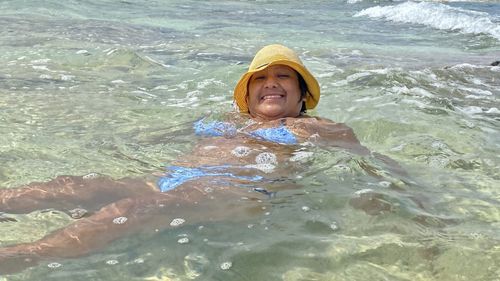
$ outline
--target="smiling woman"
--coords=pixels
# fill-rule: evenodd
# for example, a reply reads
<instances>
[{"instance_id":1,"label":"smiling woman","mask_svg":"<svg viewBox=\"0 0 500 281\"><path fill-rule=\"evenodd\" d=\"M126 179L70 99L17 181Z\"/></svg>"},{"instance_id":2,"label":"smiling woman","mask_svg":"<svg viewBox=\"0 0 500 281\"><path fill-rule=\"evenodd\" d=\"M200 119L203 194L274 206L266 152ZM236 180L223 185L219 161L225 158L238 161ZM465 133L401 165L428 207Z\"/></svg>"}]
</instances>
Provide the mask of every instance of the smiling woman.
<instances>
[{"instance_id":1,"label":"smiling woman","mask_svg":"<svg viewBox=\"0 0 500 281\"><path fill-rule=\"evenodd\" d=\"M156 183L147 178L115 180L95 174L91 176L60 176L46 183L33 183L23 187L11 189L0 189L0 211L12 214L27 213L37 210L53 208L73 214L75 206L81 206L82 214L75 217L76 221L64 228L56 231L37 241L0 248L0 274L14 272L36 264L45 259L76 257L90 253L121 237L149 229L162 229L177 226L169 222L177 221L196 223L206 221L239 220L254 216L267 207L266 197L276 193L268 190L278 178L290 178L292 171L303 169L293 163L299 155L308 155L312 153L303 151L315 144L332 147L340 147L360 155L370 155L368 149L361 145L350 128L329 120L303 115L304 111L315 107L319 99L319 85L293 51L281 45L269 45L258 52L248 72L244 74L236 87L234 98L242 114L230 122L206 122L202 119L193 125L195 134L206 137L192 152L173 163ZM364 200L365 196L352 203L354 207L376 214L380 210L390 210L390 206L376 199Z\"/></svg>"},{"instance_id":2,"label":"smiling woman","mask_svg":"<svg viewBox=\"0 0 500 281\"><path fill-rule=\"evenodd\" d=\"M265 120L270 117L277 118L288 116L296 117L300 115L302 105L305 99L300 91L298 74L290 67L282 65L274 65L253 74L248 84L249 92L248 98L249 112L252 117Z\"/></svg>"},{"instance_id":3,"label":"smiling woman","mask_svg":"<svg viewBox=\"0 0 500 281\"><path fill-rule=\"evenodd\" d=\"M266 46L259 51L254 58L247 72L242 76L237 85L234 92L234 98L241 112L249 113L254 118L265 120L287 117L297 117L307 109L312 109L317 105L320 95L320 90L318 82L314 77L307 69L294 51L282 45L275 44Z\"/></svg>"}]
</instances>

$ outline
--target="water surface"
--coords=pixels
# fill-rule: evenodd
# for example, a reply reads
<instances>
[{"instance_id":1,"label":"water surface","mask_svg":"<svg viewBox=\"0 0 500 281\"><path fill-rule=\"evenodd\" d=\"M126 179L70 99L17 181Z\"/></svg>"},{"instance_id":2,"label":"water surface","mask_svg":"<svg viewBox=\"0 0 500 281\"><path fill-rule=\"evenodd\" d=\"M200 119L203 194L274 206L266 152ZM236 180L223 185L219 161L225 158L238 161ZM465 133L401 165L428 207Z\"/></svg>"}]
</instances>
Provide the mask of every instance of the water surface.
<instances>
[{"instance_id":1,"label":"water surface","mask_svg":"<svg viewBox=\"0 0 500 281\"><path fill-rule=\"evenodd\" d=\"M208 114L232 111L232 89L255 52L265 44L282 43L296 50L321 83L322 95L318 108L309 113L345 123L353 128L361 142L373 151L386 155L402 164L415 182L401 186L402 193L388 188L388 182L399 180L389 174L385 181L368 175L359 165L363 160L377 166L375 159L363 159L336 148L310 148L314 155L301 177L287 180L299 187L281 192L269 214L246 221L196 224L123 239L97 253L81 258L48 262L5 279L10 280L265 280L498 280L500 259L499 151L500 135L500 67L489 65L500 58L500 4L495 1L312 1L116 1L26 1L1 1L0 7L0 187L11 188L35 181L47 181L59 175L83 175L94 172L114 177L139 177L156 172L190 150L197 140L193 135L192 122ZM16 217L17 223L0 223L0 245L31 241L72 221L65 213L42 210ZM351 207L347 201L368 188L384 194L395 210L374 216ZM409 199L409 195L421 198L424 209ZM227 271L220 268L227 262L233 264ZM187 236L189 244L177 242Z\"/></svg>"}]
</instances>

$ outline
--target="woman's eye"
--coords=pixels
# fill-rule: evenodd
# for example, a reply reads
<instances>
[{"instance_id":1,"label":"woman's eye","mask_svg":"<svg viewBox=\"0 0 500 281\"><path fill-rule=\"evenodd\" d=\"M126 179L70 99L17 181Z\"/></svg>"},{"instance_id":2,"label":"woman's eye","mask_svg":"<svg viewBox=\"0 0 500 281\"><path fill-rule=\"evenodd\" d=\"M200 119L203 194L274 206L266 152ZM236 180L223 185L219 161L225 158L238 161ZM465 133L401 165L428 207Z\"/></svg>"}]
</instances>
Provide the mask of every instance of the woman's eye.
<instances>
[{"instance_id":1,"label":"woman's eye","mask_svg":"<svg viewBox=\"0 0 500 281\"><path fill-rule=\"evenodd\" d=\"M253 78L255 79L253 80L262 80L266 78L263 76L257 76Z\"/></svg>"},{"instance_id":2,"label":"woman's eye","mask_svg":"<svg viewBox=\"0 0 500 281\"><path fill-rule=\"evenodd\" d=\"M279 73L278 78L288 78L291 76L288 74L280 74Z\"/></svg>"}]
</instances>

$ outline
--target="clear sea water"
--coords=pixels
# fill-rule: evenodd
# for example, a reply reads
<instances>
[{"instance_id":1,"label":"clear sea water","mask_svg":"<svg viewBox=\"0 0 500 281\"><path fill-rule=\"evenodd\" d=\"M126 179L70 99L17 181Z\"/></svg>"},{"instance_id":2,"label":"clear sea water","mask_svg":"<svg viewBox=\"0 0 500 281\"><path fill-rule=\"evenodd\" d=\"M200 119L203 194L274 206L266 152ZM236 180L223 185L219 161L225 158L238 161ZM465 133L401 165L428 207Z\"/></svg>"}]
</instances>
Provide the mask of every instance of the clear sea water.
<instances>
[{"instance_id":1,"label":"clear sea water","mask_svg":"<svg viewBox=\"0 0 500 281\"><path fill-rule=\"evenodd\" d=\"M118 178L162 171L165 165L184 154L196 143L190 124L210 112L231 112L232 89L257 49L269 43L282 43L298 51L323 88L319 107L310 113L350 125L364 145L401 163L417 183L399 193L387 189L386 184L364 174L354 158L337 149L319 149L295 188L274 202L270 214L249 221L196 224L159 232L155 235L127 237L89 256L46 263L0 280L500 280L500 66L489 65L500 58L500 3L496 1L377 1L371 0L289 1L239 1L97 0L67 1L1 0L0 9L0 187L10 188L36 181L47 181L59 175L82 175L94 172ZM16 217L18 223L0 222L0 245L31 241L71 222L71 218L62 212L42 210ZM387 195L395 211L373 216L353 208L346 202L360 190L369 188ZM422 199L424 208L417 207L406 198L407 193ZM227 261L233 265L227 270L220 269ZM180 244L178 239L188 237L190 243Z\"/></svg>"}]
</instances>

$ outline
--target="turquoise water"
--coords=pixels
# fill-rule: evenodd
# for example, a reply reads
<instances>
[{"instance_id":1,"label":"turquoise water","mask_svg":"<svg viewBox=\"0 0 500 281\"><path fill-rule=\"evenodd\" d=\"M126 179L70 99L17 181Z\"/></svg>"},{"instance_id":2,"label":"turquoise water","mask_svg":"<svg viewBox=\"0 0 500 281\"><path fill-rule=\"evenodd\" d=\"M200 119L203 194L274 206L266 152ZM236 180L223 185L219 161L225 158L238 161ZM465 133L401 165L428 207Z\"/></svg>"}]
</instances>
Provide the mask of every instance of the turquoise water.
<instances>
[{"instance_id":1,"label":"turquoise water","mask_svg":"<svg viewBox=\"0 0 500 281\"><path fill-rule=\"evenodd\" d=\"M500 169L499 148L500 138L500 68L489 65L500 58L500 4L493 1L439 2L373 1L189 1L92 1L0 1L0 187L11 188L35 181L47 181L59 175L82 175L95 172L117 178L161 172L164 166L187 153L196 142L190 124L210 112L221 113L232 111L232 89L254 54L263 45L279 42L297 50L322 87L321 103L311 114L342 122L352 127L362 143L373 151L389 156L402 164L416 183L402 187L403 193L388 189L385 182L367 175L358 163L368 161L338 149L310 148L314 155L299 179L284 180L285 184L297 185L274 200L269 214L243 221L199 224L121 239L99 252L82 258L50 261L9 277L5 280L217 280L498 280L500 273ZM31 241L72 221L65 213L42 210L24 215L16 215L17 223L0 222L0 245ZM353 208L346 202L367 187L385 195L394 207L393 212L373 216ZM421 199L423 209L409 199L410 195ZM178 243L179 238L189 237L189 244ZM227 271L220 268L225 262L233 264Z\"/></svg>"}]
</instances>

